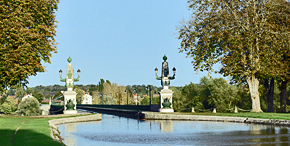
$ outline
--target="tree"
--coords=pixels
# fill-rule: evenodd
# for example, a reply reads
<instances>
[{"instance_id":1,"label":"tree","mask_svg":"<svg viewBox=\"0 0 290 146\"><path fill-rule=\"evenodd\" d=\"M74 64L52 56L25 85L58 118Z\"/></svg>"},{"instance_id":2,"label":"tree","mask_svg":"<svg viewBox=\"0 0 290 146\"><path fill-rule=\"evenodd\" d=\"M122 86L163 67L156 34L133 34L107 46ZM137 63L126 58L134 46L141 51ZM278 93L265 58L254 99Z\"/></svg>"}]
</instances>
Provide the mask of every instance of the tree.
<instances>
[{"instance_id":1,"label":"tree","mask_svg":"<svg viewBox=\"0 0 290 146\"><path fill-rule=\"evenodd\" d=\"M187 56L193 58L194 69L202 71L213 71L213 64L219 63L223 66L217 71L225 76L232 76L233 80L247 83L251 94L252 108L252 112L261 112L259 92L258 93L259 82L258 78L263 78L269 76L285 74L285 69L289 67L281 61L283 54L287 53L287 49L280 49L284 45L289 43L289 33L280 30L281 24L273 23L274 19L274 15L278 18L284 14L277 11L276 5L283 5L280 0L247 0L239 1L217 0L207 0L203 1L197 0L188 0L189 8L192 9L192 18L179 29L181 44L180 52L186 52ZM285 25L286 19L283 19Z\"/></svg>"},{"instance_id":2,"label":"tree","mask_svg":"<svg viewBox=\"0 0 290 146\"><path fill-rule=\"evenodd\" d=\"M210 94L208 102L213 105L219 110L225 111L229 111L229 109L233 109L241 99L241 98L238 94L238 89L236 86L230 85L222 78L215 78L217 79L213 79L211 83L210 83L208 87L210 91Z\"/></svg>"},{"instance_id":3,"label":"tree","mask_svg":"<svg viewBox=\"0 0 290 146\"><path fill-rule=\"evenodd\" d=\"M8 97L4 102L1 106L0 104L0 111L4 113L5 114L11 114L11 113L16 111L17 110L17 106L13 97Z\"/></svg>"},{"instance_id":4,"label":"tree","mask_svg":"<svg viewBox=\"0 0 290 146\"><path fill-rule=\"evenodd\" d=\"M23 86L18 84L16 87L15 97L18 99L22 99L25 95L25 91Z\"/></svg>"},{"instance_id":5,"label":"tree","mask_svg":"<svg viewBox=\"0 0 290 146\"><path fill-rule=\"evenodd\" d=\"M39 103L37 99L33 97L29 97L27 98L26 98L22 101L20 102L18 106L18 110L15 112L20 115L30 116L35 115L39 115L40 113L40 107Z\"/></svg>"},{"instance_id":6,"label":"tree","mask_svg":"<svg viewBox=\"0 0 290 146\"><path fill-rule=\"evenodd\" d=\"M51 52L56 52L56 45L54 37L57 35L55 30L56 26L55 13L58 7L59 0L26 1L2 0L0 3L0 42L0 87L0 93L4 89L19 84L24 85L28 84L28 77L36 74L39 72L44 72L45 70L44 66L42 66L42 61L50 63Z\"/></svg>"},{"instance_id":7,"label":"tree","mask_svg":"<svg viewBox=\"0 0 290 146\"><path fill-rule=\"evenodd\" d=\"M49 99L53 96L50 94L45 94L44 98L47 99Z\"/></svg>"},{"instance_id":8,"label":"tree","mask_svg":"<svg viewBox=\"0 0 290 146\"><path fill-rule=\"evenodd\" d=\"M32 94L33 93L33 89L29 87L25 90L26 95L27 94Z\"/></svg>"},{"instance_id":9,"label":"tree","mask_svg":"<svg viewBox=\"0 0 290 146\"><path fill-rule=\"evenodd\" d=\"M32 95L34 97L38 100L39 103L41 103L44 98L43 94L40 92L35 90Z\"/></svg>"},{"instance_id":10,"label":"tree","mask_svg":"<svg viewBox=\"0 0 290 146\"><path fill-rule=\"evenodd\" d=\"M81 104L83 100L83 96L85 95L85 91L81 90L83 89L78 88L78 86L74 86L75 89L74 89L77 94L76 96L76 100L77 104Z\"/></svg>"}]
</instances>

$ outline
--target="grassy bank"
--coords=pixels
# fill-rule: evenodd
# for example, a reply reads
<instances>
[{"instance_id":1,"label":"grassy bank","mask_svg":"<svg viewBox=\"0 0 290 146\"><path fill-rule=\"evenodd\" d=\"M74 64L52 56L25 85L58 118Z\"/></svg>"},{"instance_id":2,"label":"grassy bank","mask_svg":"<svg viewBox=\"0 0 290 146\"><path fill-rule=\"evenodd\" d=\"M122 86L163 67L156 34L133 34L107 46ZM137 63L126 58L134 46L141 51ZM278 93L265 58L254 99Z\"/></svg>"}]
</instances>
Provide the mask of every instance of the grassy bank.
<instances>
[{"instance_id":1,"label":"grassy bank","mask_svg":"<svg viewBox=\"0 0 290 146\"><path fill-rule=\"evenodd\" d=\"M260 113L248 112L232 113L214 113L210 112L206 113L197 113L199 112L193 113L185 113L175 112L171 114L191 115L196 115L213 116L219 116L236 117L241 117L254 118L271 119L289 120L290 120L290 113L264 113L266 112Z\"/></svg>"},{"instance_id":2,"label":"grassy bank","mask_svg":"<svg viewBox=\"0 0 290 146\"><path fill-rule=\"evenodd\" d=\"M0 145L10 146L11 145L16 145L43 146L60 146L61 144L53 140L50 135L51 134L49 125L48 121L53 119L64 118L72 117L76 117L77 116L56 117L42 118L34 117L12 116L7 116L4 115L0 116ZM15 132L20 125L20 127L18 130L16 135L15 136ZM86 116L84 115L77 115L80 116Z\"/></svg>"},{"instance_id":3,"label":"grassy bank","mask_svg":"<svg viewBox=\"0 0 290 146\"><path fill-rule=\"evenodd\" d=\"M48 121L55 118L35 118L29 117L9 116L0 116L0 136L1 134L0 143L2 145L8 146L13 145L22 145L37 146L41 145L42 146L61 145L60 143L53 141L50 135L50 131ZM18 130L16 136L15 133L16 129L20 126Z\"/></svg>"}]
</instances>

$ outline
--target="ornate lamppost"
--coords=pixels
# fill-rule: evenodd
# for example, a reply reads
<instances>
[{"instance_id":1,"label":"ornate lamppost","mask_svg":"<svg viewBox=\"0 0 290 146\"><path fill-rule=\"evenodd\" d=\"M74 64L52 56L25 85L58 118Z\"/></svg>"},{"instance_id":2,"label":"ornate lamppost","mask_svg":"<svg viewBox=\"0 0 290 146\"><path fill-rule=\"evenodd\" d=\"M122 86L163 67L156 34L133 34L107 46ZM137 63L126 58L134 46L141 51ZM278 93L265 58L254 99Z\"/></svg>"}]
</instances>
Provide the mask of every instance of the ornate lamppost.
<instances>
[{"instance_id":1,"label":"ornate lamppost","mask_svg":"<svg viewBox=\"0 0 290 146\"><path fill-rule=\"evenodd\" d=\"M126 93L127 91L125 89L124 93L127 94L127 106L128 104L128 93Z\"/></svg>"},{"instance_id":2,"label":"ornate lamppost","mask_svg":"<svg viewBox=\"0 0 290 146\"><path fill-rule=\"evenodd\" d=\"M151 105L151 93L152 95L151 90L152 90L151 85L148 85L146 88L147 91L148 89L148 95L150 99L150 107ZM149 94L150 92L150 96Z\"/></svg>"},{"instance_id":3,"label":"ornate lamppost","mask_svg":"<svg viewBox=\"0 0 290 146\"><path fill-rule=\"evenodd\" d=\"M63 79L61 76L62 76L62 70L59 71L60 77L60 81L65 82L66 82L67 91L66 91L63 93L64 97L64 114L75 114L77 113L76 108L76 97L77 93L73 91L74 83L75 82L79 81L80 74L80 70L78 68L77 74L78 72L78 78L75 79L74 76L74 71L71 63L72 59L70 57L66 60L68 61L67 68L66 78Z\"/></svg>"},{"instance_id":4,"label":"ornate lamppost","mask_svg":"<svg viewBox=\"0 0 290 146\"><path fill-rule=\"evenodd\" d=\"M167 58L165 54L163 57L162 68L161 77L159 77L157 76L158 70L159 69L155 68L156 79L159 80L161 80L161 84L163 88L159 93L160 95L160 107L162 107L158 110L161 112L174 112L173 108L172 107L172 94L173 94L172 90L168 89L168 88L170 84L170 80L176 79L175 78L175 74L176 70L175 66L173 69L173 73L174 73L172 77L169 76L168 62L166 62Z\"/></svg>"}]
</instances>

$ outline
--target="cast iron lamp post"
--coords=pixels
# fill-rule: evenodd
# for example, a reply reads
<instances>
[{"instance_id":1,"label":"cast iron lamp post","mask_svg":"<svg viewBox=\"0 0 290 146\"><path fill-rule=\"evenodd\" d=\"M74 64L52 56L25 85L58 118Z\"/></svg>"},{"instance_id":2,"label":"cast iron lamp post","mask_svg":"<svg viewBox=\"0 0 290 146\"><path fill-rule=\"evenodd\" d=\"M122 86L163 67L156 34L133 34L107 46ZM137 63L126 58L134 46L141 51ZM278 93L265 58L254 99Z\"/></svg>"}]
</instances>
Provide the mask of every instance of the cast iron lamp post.
<instances>
[{"instance_id":1,"label":"cast iron lamp post","mask_svg":"<svg viewBox=\"0 0 290 146\"><path fill-rule=\"evenodd\" d=\"M160 94L160 103L161 109L160 107L159 112L174 112L173 108L172 107L172 94L173 94L172 90L169 89L170 81L171 80L175 79L176 68L175 67L172 69L174 74L173 75L171 78L169 75L169 66L167 61L166 63L167 58L165 54L163 57L162 68L161 77L159 77L157 76L158 70L159 69L155 68L156 79L159 80L161 80L161 84L163 89L159 92Z\"/></svg>"},{"instance_id":2,"label":"cast iron lamp post","mask_svg":"<svg viewBox=\"0 0 290 146\"><path fill-rule=\"evenodd\" d=\"M103 94L101 92L101 95L100 95L102 99L102 106L103 104Z\"/></svg>"},{"instance_id":3,"label":"cast iron lamp post","mask_svg":"<svg viewBox=\"0 0 290 146\"><path fill-rule=\"evenodd\" d=\"M150 107L151 105L151 86L149 84L146 88L147 91L148 89L148 95L150 99ZM149 95L150 92L150 97Z\"/></svg>"},{"instance_id":4,"label":"cast iron lamp post","mask_svg":"<svg viewBox=\"0 0 290 146\"><path fill-rule=\"evenodd\" d=\"M118 97L119 94L119 106L120 104L120 94L117 93L119 92L116 93Z\"/></svg>"},{"instance_id":5,"label":"cast iron lamp post","mask_svg":"<svg viewBox=\"0 0 290 146\"><path fill-rule=\"evenodd\" d=\"M127 106L128 104L128 93L127 94ZM126 90L125 89L124 93L128 92Z\"/></svg>"},{"instance_id":6,"label":"cast iron lamp post","mask_svg":"<svg viewBox=\"0 0 290 146\"><path fill-rule=\"evenodd\" d=\"M80 72L81 72L79 69L77 70L78 78L74 78L74 72L73 67L71 63L72 59L70 57L66 60L68 61L67 67L66 78L63 79L62 76L62 72L61 68L59 71L60 77L60 81L65 82L66 82L67 91L63 92L64 98L64 114L75 114L77 113L76 108L76 95L77 93L73 91L74 86L74 82L80 81L79 80L80 76Z\"/></svg>"}]
</instances>

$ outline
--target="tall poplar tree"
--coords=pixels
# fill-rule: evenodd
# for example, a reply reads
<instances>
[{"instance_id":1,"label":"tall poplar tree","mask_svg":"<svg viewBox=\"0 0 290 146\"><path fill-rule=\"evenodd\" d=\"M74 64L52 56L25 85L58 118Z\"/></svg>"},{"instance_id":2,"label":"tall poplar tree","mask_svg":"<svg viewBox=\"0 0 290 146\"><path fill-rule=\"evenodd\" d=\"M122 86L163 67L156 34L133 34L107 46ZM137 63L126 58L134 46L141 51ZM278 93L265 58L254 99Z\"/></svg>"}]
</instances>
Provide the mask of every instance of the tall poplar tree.
<instances>
[{"instance_id":1,"label":"tall poplar tree","mask_svg":"<svg viewBox=\"0 0 290 146\"><path fill-rule=\"evenodd\" d=\"M55 13L58 8L59 0L0 0L0 93L3 89L19 84L24 85L28 84L28 76L36 75L39 71L44 73L45 69L41 62L46 62L51 63L50 58L52 52L56 53L56 45L54 37L57 35L55 30L56 26Z\"/></svg>"},{"instance_id":2,"label":"tall poplar tree","mask_svg":"<svg viewBox=\"0 0 290 146\"><path fill-rule=\"evenodd\" d=\"M284 5L283 0L188 0L189 7L192 11L192 19L184 23L179 30L180 34L178 38L181 39L181 45L180 52L186 52L187 56L193 58L194 69L202 71L204 70L213 71L212 64L219 63L223 66L217 71L225 76L231 75L234 80L247 83L248 84L252 102L252 112L261 112L259 92L258 93L259 79L268 76L280 75L285 74L285 69L289 67L282 61L283 55L288 52L287 49L282 48L281 44L289 44L289 33L281 31L279 23L274 23L274 16L279 17L284 14L276 10L277 5Z\"/></svg>"}]
</instances>

